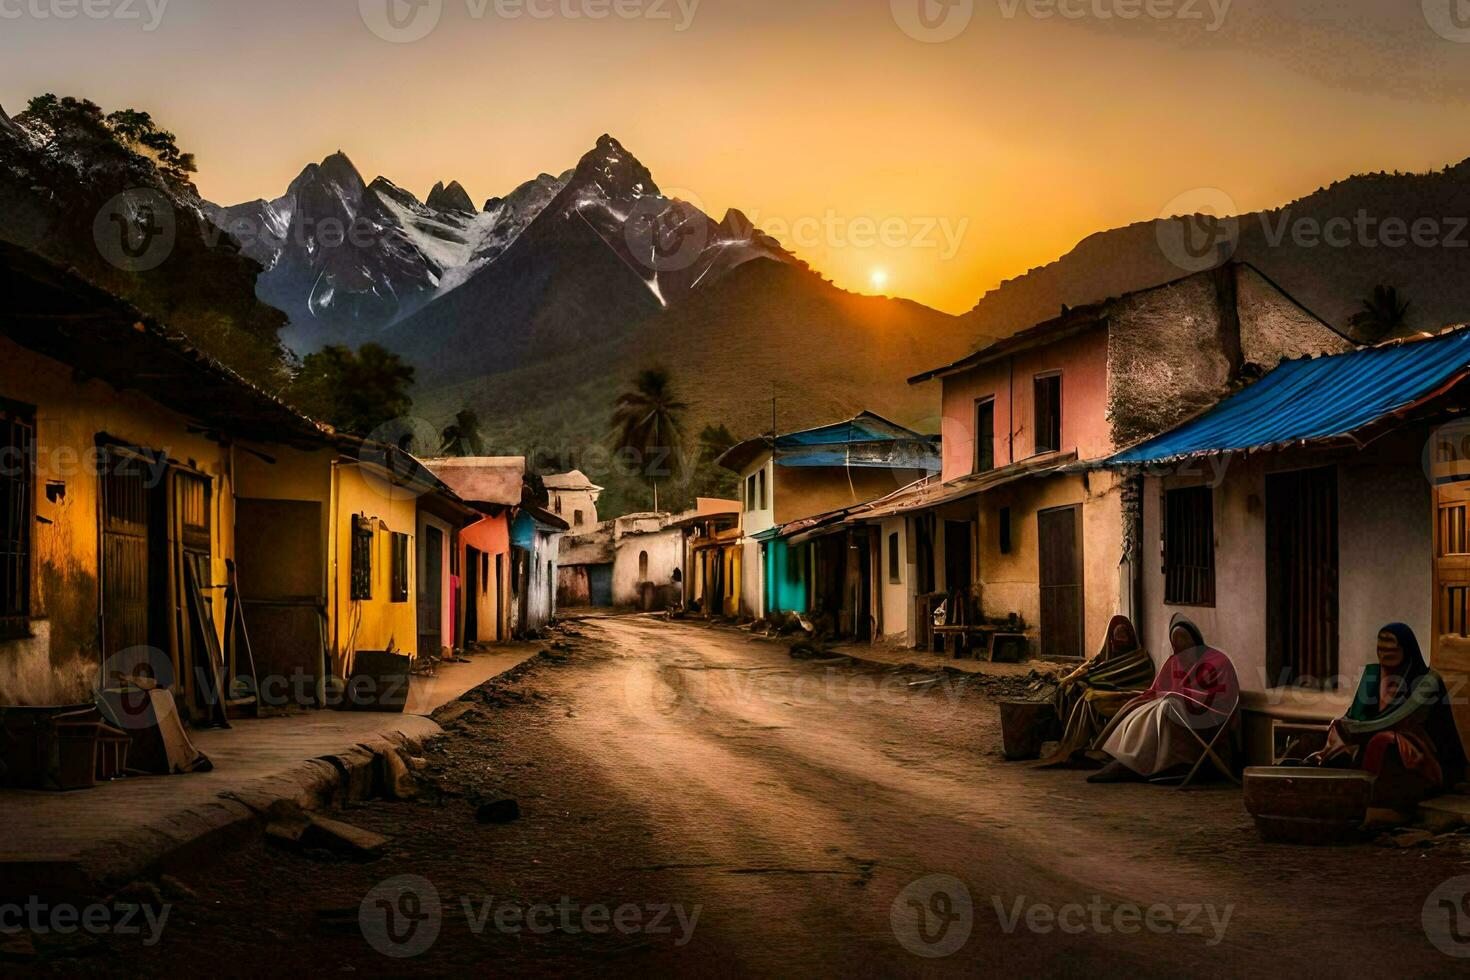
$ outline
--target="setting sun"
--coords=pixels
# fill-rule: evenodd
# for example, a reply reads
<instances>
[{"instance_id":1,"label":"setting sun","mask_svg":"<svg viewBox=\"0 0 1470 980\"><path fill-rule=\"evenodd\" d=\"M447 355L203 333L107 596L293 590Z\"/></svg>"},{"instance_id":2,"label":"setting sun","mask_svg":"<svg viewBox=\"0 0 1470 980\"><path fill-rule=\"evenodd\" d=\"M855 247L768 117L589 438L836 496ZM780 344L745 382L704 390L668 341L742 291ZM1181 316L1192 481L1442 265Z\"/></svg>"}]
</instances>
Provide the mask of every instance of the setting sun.
<instances>
[{"instance_id":1,"label":"setting sun","mask_svg":"<svg viewBox=\"0 0 1470 980\"><path fill-rule=\"evenodd\" d=\"M889 279L889 272L885 269L880 268L872 270L869 277L871 286L876 289L883 289L888 285Z\"/></svg>"}]
</instances>

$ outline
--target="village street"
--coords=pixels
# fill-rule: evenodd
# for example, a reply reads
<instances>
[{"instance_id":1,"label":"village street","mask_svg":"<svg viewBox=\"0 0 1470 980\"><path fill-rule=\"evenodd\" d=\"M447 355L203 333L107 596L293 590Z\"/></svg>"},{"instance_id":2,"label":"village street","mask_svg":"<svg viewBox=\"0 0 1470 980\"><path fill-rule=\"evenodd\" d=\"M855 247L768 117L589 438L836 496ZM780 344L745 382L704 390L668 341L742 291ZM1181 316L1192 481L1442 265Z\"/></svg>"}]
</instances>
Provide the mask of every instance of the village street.
<instances>
[{"instance_id":1,"label":"village street","mask_svg":"<svg viewBox=\"0 0 1470 980\"><path fill-rule=\"evenodd\" d=\"M473 704L428 751L420 800L350 806L342 818L395 838L387 856L364 864L250 844L179 873L185 887L155 947L114 937L82 951L88 971L170 974L206 964L210 973L419 974L544 972L853 975L945 974L1098 975L1450 975L1464 966L1430 945L1420 921L1426 899L1439 883L1470 871L1470 841L1427 850L1294 848L1259 844L1236 789L1214 784L1187 792L1152 786L1091 786L1078 771L1045 772L1000 760L995 702L977 686L952 680L909 686L931 674L791 660L784 646L737 631L638 618L603 618L571 624L549 654L468 696ZM476 822L476 804L504 797L519 800L521 819L489 826ZM361 927L374 907L404 915L369 942ZM412 900L373 888L411 874ZM80 961L48 959L40 968L69 973Z\"/></svg>"}]
</instances>

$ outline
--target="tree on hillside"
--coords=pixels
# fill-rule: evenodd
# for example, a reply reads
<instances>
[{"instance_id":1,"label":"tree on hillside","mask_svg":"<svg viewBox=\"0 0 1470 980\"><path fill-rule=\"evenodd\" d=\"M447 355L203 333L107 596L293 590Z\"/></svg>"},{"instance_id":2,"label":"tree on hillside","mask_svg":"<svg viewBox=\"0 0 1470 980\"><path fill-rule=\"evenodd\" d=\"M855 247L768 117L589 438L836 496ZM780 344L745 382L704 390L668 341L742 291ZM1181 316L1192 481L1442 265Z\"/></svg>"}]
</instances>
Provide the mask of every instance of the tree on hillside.
<instances>
[{"instance_id":1,"label":"tree on hillside","mask_svg":"<svg viewBox=\"0 0 1470 980\"><path fill-rule=\"evenodd\" d=\"M445 428L441 435L441 453L446 456L461 457L477 457L485 455L478 417L474 411L467 408L460 411L455 417L455 421Z\"/></svg>"},{"instance_id":2,"label":"tree on hillside","mask_svg":"<svg viewBox=\"0 0 1470 980\"><path fill-rule=\"evenodd\" d=\"M403 362L399 356L376 344L365 344L355 352L344 346L329 346L304 358L300 369L288 390L287 399L303 412L344 432L367 437L392 420L407 415L413 406L408 391L414 379L414 369Z\"/></svg>"},{"instance_id":3,"label":"tree on hillside","mask_svg":"<svg viewBox=\"0 0 1470 980\"><path fill-rule=\"evenodd\" d=\"M162 174L178 183L186 182L191 174L197 172L194 155L180 150L173 133L157 127L149 113L130 109L124 109L108 114L106 122L112 133L128 148L152 159Z\"/></svg>"},{"instance_id":4,"label":"tree on hillside","mask_svg":"<svg viewBox=\"0 0 1470 980\"><path fill-rule=\"evenodd\" d=\"M632 387L616 399L611 424L615 450L631 465L639 477L652 488L654 511L659 507L659 480L673 477L679 467L683 417L689 407L675 396L670 372L662 365L640 371L633 381Z\"/></svg>"},{"instance_id":5,"label":"tree on hillside","mask_svg":"<svg viewBox=\"0 0 1470 980\"><path fill-rule=\"evenodd\" d=\"M1409 301L1401 299L1397 287L1379 285L1374 287L1372 295L1363 301L1363 308L1351 319L1351 325L1361 339L1372 343L1402 331L1407 321L1406 315L1411 305Z\"/></svg>"},{"instance_id":6,"label":"tree on hillside","mask_svg":"<svg viewBox=\"0 0 1470 980\"><path fill-rule=\"evenodd\" d=\"M707 425L700 433L698 439L697 469L692 481L692 491L695 497L734 498L739 494L739 482L736 474L719 466L717 461L738 442L725 424Z\"/></svg>"},{"instance_id":7,"label":"tree on hillside","mask_svg":"<svg viewBox=\"0 0 1470 980\"><path fill-rule=\"evenodd\" d=\"M159 128L148 112L126 108L104 115L100 107L90 100L46 93L32 98L16 120L29 127L42 126L60 143L94 142L111 143L151 160L163 176L176 183L187 182L190 174L197 172L194 155L181 150L173 133Z\"/></svg>"}]
</instances>

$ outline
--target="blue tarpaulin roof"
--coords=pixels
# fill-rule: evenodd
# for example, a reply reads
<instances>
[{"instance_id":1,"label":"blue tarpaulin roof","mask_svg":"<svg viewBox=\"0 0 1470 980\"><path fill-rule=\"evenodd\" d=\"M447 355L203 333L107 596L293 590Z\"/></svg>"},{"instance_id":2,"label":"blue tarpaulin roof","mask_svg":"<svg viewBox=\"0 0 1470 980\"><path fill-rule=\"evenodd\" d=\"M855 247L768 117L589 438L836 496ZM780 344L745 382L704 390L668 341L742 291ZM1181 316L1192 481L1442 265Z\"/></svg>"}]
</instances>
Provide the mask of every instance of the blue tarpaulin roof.
<instances>
[{"instance_id":1,"label":"blue tarpaulin roof","mask_svg":"<svg viewBox=\"0 0 1470 980\"><path fill-rule=\"evenodd\" d=\"M1149 464L1198 455L1222 454L1345 436L1411 405L1443 388L1470 370L1470 330L1462 330L1427 339L1284 363L1257 383L1228 398L1204 414L1168 432L1113 456L1104 465Z\"/></svg>"},{"instance_id":2,"label":"blue tarpaulin roof","mask_svg":"<svg viewBox=\"0 0 1470 980\"><path fill-rule=\"evenodd\" d=\"M940 459L934 440L872 413L864 413L851 420L780 436L774 442L775 459L778 465L788 467L911 468L939 471Z\"/></svg>"}]
</instances>

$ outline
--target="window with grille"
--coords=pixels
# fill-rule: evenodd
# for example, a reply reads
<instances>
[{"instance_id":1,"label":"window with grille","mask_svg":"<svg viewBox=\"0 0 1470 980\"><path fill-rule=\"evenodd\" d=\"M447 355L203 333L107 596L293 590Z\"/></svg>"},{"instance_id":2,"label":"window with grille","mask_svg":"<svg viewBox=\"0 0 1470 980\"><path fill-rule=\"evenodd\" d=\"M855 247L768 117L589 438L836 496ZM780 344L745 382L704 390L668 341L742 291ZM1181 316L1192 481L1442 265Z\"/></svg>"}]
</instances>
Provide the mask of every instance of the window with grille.
<instances>
[{"instance_id":1,"label":"window with grille","mask_svg":"<svg viewBox=\"0 0 1470 980\"><path fill-rule=\"evenodd\" d=\"M372 559L374 535L372 521L364 517L354 516L353 523L351 545L350 584L352 600L370 600L372 596Z\"/></svg>"},{"instance_id":2,"label":"window with grille","mask_svg":"<svg viewBox=\"0 0 1470 980\"><path fill-rule=\"evenodd\" d=\"M1172 605L1213 606L1215 602L1215 551L1213 533L1213 494L1208 486L1167 491L1165 495L1164 551L1165 555L1165 602Z\"/></svg>"},{"instance_id":3,"label":"window with grille","mask_svg":"<svg viewBox=\"0 0 1470 980\"><path fill-rule=\"evenodd\" d=\"M1470 554L1470 548L1467 548L1467 505L1463 503L1457 503L1447 506L1442 506L1440 510L1440 555L1445 556Z\"/></svg>"},{"instance_id":4,"label":"window with grille","mask_svg":"<svg viewBox=\"0 0 1470 980\"><path fill-rule=\"evenodd\" d=\"M1034 451L1037 455L1060 452L1062 439L1061 386L1062 379L1059 373L1036 378L1034 383L1035 395L1035 444Z\"/></svg>"},{"instance_id":5,"label":"window with grille","mask_svg":"<svg viewBox=\"0 0 1470 980\"><path fill-rule=\"evenodd\" d=\"M995 403L993 398L986 398L976 402L975 417L976 422L974 472L979 473L989 472L995 468L994 447Z\"/></svg>"},{"instance_id":6,"label":"window with grille","mask_svg":"<svg viewBox=\"0 0 1470 980\"><path fill-rule=\"evenodd\" d=\"M29 635L31 527L34 521L34 502L33 498L35 457L34 416L28 411L7 407L0 402L0 640L22 637Z\"/></svg>"},{"instance_id":7,"label":"window with grille","mask_svg":"<svg viewBox=\"0 0 1470 980\"><path fill-rule=\"evenodd\" d=\"M392 603L407 603L409 596L409 535L402 533L393 533L391 538L392 554L391 577L391 589Z\"/></svg>"}]
</instances>

